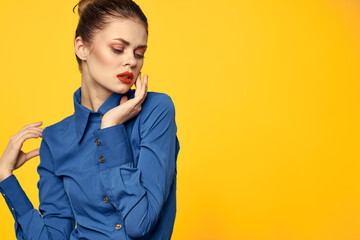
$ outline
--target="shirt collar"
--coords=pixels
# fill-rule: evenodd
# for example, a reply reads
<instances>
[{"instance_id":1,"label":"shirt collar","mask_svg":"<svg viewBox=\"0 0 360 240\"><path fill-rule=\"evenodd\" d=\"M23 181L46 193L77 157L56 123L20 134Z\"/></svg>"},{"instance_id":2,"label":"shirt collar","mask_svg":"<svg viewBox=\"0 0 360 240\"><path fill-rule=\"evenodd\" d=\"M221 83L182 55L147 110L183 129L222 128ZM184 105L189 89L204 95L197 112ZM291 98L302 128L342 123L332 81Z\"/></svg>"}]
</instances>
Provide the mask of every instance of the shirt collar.
<instances>
[{"instance_id":1,"label":"shirt collar","mask_svg":"<svg viewBox=\"0 0 360 240\"><path fill-rule=\"evenodd\" d=\"M79 143L82 138L85 130L88 123L89 117L91 113L96 114L104 114L111 109L119 105L122 96L127 95L129 99L133 97L135 90L131 89L126 93L122 94L114 92L110 95L100 107L97 112L92 111L81 104L81 87L79 87L74 93L73 97L74 103L74 110L76 134Z\"/></svg>"}]
</instances>

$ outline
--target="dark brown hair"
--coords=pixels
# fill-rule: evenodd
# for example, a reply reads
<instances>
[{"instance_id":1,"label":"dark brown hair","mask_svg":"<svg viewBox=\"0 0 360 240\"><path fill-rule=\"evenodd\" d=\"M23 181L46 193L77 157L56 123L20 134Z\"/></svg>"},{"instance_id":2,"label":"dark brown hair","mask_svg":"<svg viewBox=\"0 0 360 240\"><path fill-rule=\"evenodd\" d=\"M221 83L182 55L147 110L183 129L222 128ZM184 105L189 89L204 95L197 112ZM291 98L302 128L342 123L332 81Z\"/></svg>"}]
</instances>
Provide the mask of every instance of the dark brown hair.
<instances>
[{"instance_id":1,"label":"dark brown hair","mask_svg":"<svg viewBox=\"0 0 360 240\"><path fill-rule=\"evenodd\" d=\"M74 40L79 36L81 36L82 40L86 43L90 44L95 34L102 29L106 27L109 22L109 17L120 18L124 19L140 20L144 25L146 29L146 33L148 34L148 23L146 17L138 5L134 1L130 0L80 0L79 3L74 6L73 11L75 13L74 9L77 5L78 7L79 22L75 34ZM82 60L75 54L78 64L80 72L82 72Z\"/></svg>"}]
</instances>

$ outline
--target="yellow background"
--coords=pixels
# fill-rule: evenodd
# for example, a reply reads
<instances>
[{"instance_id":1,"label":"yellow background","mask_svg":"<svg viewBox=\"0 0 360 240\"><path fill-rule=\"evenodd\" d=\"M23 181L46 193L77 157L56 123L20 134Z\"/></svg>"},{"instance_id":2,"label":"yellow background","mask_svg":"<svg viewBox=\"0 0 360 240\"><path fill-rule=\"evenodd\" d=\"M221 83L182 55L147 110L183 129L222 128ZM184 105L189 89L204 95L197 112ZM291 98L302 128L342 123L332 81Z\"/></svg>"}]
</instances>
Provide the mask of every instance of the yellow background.
<instances>
[{"instance_id":1,"label":"yellow background","mask_svg":"<svg viewBox=\"0 0 360 240\"><path fill-rule=\"evenodd\" d=\"M360 104L360 3L356 0L221 0L186 0L178 1L158 0L136 1L149 19L149 47L142 72L149 75L149 91L164 92L171 96L176 106L176 118L181 149L178 159L177 215L172 239L218 240L227 239L261 240L265 239L304 240L336 239L343 240L360 239L360 190L359 186ZM2 1L0 9L1 133L0 151L4 151L10 137L27 124L42 120L43 127L54 124L73 113L73 93L81 84L73 47L73 40L78 18L71 10L77 1L20 0ZM14 172L34 206L38 208L37 167L40 159L36 157ZM3 239L15 239L13 218L4 200L0 200L0 231ZM41 139L32 139L25 142L23 150L27 152L40 146Z\"/></svg>"}]
</instances>

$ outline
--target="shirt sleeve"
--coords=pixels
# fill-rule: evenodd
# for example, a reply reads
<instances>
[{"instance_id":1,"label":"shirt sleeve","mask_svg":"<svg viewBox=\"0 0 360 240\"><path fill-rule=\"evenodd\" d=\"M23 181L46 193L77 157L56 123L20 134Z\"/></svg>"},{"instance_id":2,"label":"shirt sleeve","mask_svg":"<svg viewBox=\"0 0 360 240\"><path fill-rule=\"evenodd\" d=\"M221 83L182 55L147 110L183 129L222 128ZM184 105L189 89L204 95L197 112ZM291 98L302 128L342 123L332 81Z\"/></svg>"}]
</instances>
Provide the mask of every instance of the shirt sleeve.
<instances>
[{"instance_id":1,"label":"shirt sleeve","mask_svg":"<svg viewBox=\"0 0 360 240\"><path fill-rule=\"evenodd\" d=\"M132 158L130 144L124 124L120 124L101 129L96 129L94 132L95 137L100 141L99 149L105 160L100 166L100 176L109 199L121 214L124 219L125 229L128 235L135 238L144 236L152 230L156 223L163 205L169 194L170 188L176 177L176 162L177 156L180 146L176 135L177 129L175 121L175 108L171 98L165 94L157 102L150 112L141 116L140 129L140 135L141 137L138 163L136 167Z\"/></svg>"},{"instance_id":2,"label":"shirt sleeve","mask_svg":"<svg viewBox=\"0 0 360 240\"><path fill-rule=\"evenodd\" d=\"M39 199L40 201L39 210L35 209L20 185L17 179L13 174L0 182L0 190L15 220L15 233L17 239L25 240L68 240L72 231L75 226L75 222L66 193L64 189L62 180L54 174L53 167L53 159L49 148L44 138L46 137L46 127L43 131L43 137L40 148L40 163L37 169L40 178L37 184L39 191Z\"/></svg>"}]
</instances>

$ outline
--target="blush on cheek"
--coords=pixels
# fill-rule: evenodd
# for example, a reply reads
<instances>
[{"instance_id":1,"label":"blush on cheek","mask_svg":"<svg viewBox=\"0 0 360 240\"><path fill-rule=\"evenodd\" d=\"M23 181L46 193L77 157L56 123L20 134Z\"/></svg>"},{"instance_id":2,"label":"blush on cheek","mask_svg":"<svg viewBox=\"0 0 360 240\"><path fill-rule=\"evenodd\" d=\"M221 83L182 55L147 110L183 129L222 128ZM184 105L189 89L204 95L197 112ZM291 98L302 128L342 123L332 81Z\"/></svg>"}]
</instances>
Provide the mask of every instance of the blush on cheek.
<instances>
[{"instance_id":1,"label":"blush on cheek","mask_svg":"<svg viewBox=\"0 0 360 240\"><path fill-rule=\"evenodd\" d=\"M112 56L106 51L101 49L95 48L94 47L93 54L95 58L96 59L94 59L98 65L104 68L111 67L114 63Z\"/></svg>"}]
</instances>

